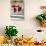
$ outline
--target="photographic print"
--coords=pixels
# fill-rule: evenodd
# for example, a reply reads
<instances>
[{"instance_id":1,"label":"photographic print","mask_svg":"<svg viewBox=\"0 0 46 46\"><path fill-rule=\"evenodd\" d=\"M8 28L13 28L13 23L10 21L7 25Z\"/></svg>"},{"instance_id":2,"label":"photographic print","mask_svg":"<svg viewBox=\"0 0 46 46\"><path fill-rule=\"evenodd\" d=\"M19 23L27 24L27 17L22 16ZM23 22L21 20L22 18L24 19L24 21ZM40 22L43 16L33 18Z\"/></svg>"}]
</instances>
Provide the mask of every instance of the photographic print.
<instances>
[{"instance_id":1,"label":"photographic print","mask_svg":"<svg viewBox=\"0 0 46 46\"><path fill-rule=\"evenodd\" d=\"M20 19L24 19L24 0L11 0L11 17L13 18Z\"/></svg>"}]
</instances>

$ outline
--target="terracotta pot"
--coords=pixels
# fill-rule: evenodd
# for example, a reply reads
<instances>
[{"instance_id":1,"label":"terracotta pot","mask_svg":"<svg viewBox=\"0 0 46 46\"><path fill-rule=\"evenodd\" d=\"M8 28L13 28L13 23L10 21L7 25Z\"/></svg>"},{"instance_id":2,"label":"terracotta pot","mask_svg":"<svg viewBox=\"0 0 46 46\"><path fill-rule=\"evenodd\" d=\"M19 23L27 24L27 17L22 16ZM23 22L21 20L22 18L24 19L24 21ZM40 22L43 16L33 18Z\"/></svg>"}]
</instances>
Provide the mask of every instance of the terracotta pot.
<instances>
[{"instance_id":1,"label":"terracotta pot","mask_svg":"<svg viewBox=\"0 0 46 46\"><path fill-rule=\"evenodd\" d=\"M44 21L40 22L42 27L46 27L46 20L42 20Z\"/></svg>"}]
</instances>

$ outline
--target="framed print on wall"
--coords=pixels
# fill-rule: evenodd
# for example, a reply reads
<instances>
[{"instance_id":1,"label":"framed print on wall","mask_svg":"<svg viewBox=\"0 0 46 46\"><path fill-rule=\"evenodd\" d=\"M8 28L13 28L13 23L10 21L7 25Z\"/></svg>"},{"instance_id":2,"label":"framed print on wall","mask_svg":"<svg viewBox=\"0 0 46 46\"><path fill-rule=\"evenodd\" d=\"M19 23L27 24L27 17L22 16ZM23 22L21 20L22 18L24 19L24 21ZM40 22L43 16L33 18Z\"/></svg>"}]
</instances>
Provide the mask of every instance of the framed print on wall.
<instances>
[{"instance_id":1,"label":"framed print on wall","mask_svg":"<svg viewBox=\"0 0 46 46\"><path fill-rule=\"evenodd\" d=\"M19 20L23 20L24 18L24 0L11 0L11 18Z\"/></svg>"}]
</instances>

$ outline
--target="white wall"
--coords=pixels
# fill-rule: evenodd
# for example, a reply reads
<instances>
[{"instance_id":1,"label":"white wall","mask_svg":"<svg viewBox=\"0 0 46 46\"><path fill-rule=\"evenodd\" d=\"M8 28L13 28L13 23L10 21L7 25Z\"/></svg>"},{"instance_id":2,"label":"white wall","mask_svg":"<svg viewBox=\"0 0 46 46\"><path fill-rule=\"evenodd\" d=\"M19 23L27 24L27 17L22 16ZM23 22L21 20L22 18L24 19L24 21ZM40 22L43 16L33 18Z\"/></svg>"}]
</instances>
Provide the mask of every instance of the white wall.
<instances>
[{"instance_id":1,"label":"white wall","mask_svg":"<svg viewBox=\"0 0 46 46\"><path fill-rule=\"evenodd\" d=\"M37 28L38 30L40 28L41 30L42 27L39 27L38 23L36 22L35 17L37 14L40 14L40 9L38 8L42 5L46 5L46 0L24 0L25 4L25 17L24 21L12 21L10 17L10 0L0 0L0 32L3 32L5 26L8 25L15 25L17 28L19 32L18 34L20 37L22 33L23 35L27 36L31 36L31 32L35 32ZM44 28L43 28L43 29L44 29ZM46 30L46 29L45 29L45 30Z\"/></svg>"}]
</instances>

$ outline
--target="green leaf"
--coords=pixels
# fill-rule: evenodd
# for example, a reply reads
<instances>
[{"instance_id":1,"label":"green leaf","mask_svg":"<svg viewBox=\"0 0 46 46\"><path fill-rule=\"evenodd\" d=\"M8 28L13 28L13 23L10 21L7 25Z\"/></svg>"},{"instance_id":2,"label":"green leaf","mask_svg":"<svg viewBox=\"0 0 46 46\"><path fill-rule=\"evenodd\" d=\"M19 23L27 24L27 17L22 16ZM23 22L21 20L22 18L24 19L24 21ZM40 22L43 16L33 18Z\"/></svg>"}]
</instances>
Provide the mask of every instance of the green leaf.
<instances>
[{"instance_id":1,"label":"green leaf","mask_svg":"<svg viewBox=\"0 0 46 46\"><path fill-rule=\"evenodd\" d=\"M46 20L46 16L45 14L45 18Z\"/></svg>"},{"instance_id":2,"label":"green leaf","mask_svg":"<svg viewBox=\"0 0 46 46\"><path fill-rule=\"evenodd\" d=\"M40 21L44 20L44 18L40 15L39 15L35 18Z\"/></svg>"}]
</instances>

